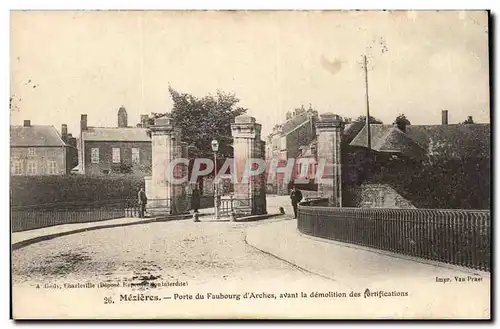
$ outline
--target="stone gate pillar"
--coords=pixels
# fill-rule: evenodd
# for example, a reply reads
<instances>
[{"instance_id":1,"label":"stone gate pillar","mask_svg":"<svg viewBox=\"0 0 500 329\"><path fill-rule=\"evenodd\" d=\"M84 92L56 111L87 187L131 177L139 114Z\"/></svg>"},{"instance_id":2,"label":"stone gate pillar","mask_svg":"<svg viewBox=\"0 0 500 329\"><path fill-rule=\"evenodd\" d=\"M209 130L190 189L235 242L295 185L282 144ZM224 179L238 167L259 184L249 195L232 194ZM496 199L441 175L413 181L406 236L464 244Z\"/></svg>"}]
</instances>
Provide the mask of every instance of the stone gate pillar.
<instances>
[{"instance_id":1,"label":"stone gate pillar","mask_svg":"<svg viewBox=\"0 0 500 329\"><path fill-rule=\"evenodd\" d=\"M180 188L171 182L171 168L169 168L170 162L175 158L179 156L180 134L180 130L174 127L174 123L172 119L163 117L155 120L155 125L148 127L151 133L152 143L152 171L151 178L146 186L146 192L149 200L148 204L152 209L164 212L168 210L174 214L179 212L177 205L177 199L179 195Z\"/></svg>"},{"instance_id":2,"label":"stone gate pillar","mask_svg":"<svg viewBox=\"0 0 500 329\"><path fill-rule=\"evenodd\" d=\"M255 122L255 118L246 115L242 115L235 118L235 122L231 126L233 140L234 158L234 169L236 172L234 179L234 208L237 213L251 215L267 214L266 206L265 171L262 174L245 178L245 173L248 173L249 168L247 167L250 159L261 159L265 164L265 143L261 139L261 125Z\"/></svg>"},{"instance_id":3,"label":"stone gate pillar","mask_svg":"<svg viewBox=\"0 0 500 329\"><path fill-rule=\"evenodd\" d=\"M321 119L316 122L317 144L317 150L319 166L318 168L320 177L318 181L318 191L321 196L328 197L330 206L338 207L342 207L342 169L341 140L344 127L344 123L341 117L335 114L329 113L319 115ZM321 168L323 163L325 168Z\"/></svg>"}]
</instances>

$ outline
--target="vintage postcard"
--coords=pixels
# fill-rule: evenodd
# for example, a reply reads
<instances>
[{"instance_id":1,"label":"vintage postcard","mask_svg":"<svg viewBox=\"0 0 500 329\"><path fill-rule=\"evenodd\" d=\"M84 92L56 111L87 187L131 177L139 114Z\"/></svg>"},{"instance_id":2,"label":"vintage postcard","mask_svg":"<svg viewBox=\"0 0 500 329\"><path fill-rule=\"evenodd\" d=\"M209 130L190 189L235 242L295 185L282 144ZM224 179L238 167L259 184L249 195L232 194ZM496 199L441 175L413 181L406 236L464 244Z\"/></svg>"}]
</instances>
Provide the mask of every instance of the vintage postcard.
<instances>
[{"instance_id":1,"label":"vintage postcard","mask_svg":"<svg viewBox=\"0 0 500 329\"><path fill-rule=\"evenodd\" d=\"M489 11L111 11L10 11L10 204L12 312L13 319L491 319L491 167Z\"/></svg>"}]
</instances>

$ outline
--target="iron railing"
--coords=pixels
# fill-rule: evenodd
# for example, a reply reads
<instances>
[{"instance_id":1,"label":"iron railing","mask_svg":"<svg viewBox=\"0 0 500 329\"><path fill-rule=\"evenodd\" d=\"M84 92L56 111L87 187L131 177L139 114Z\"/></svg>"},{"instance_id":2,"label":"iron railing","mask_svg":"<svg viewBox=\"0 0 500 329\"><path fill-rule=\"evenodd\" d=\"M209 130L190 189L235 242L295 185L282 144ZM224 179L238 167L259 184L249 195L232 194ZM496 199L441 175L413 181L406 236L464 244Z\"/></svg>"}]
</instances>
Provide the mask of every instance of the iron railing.
<instances>
[{"instance_id":1,"label":"iron railing","mask_svg":"<svg viewBox=\"0 0 500 329\"><path fill-rule=\"evenodd\" d=\"M251 210L251 205L249 199L237 198L231 196L228 198L221 199L220 208L220 213L219 211L220 216L230 216L234 214L237 217L242 215L241 210L247 210L245 209Z\"/></svg>"},{"instance_id":2,"label":"iron railing","mask_svg":"<svg viewBox=\"0 0 500 329\"><path fill-rule=\"evenodd\" d=\"M325 200L315 200L299 204L298 211L298 228L301 233L407 255L486 271L490 271L491 257L491 226L490 211L484 210L409 209L355 208L344 208L324 207Z\"/></svg>"},{"instance_id":3,"label":"iron railing","mask_svg":"<svg viewBox=\"0 0 500 329\"><path fill-rule=\"evenodd\" d=\"M172 204L172 199L148 199L146 208L146 212L153 214L176 214L188 212L192 209L192 195L186 195L183 197L178 197ZM212 208L214 207L214 199L213 195L200 195L199 209Z\"/></svg>"},{"instance_id":4,"label":"iron railing","mask_svg":"<svg viewBox=\"0 0 500 329\"><path fill-rule=\"evenodd\" d=\"M12 232L16 232L46 227L63 224L92 222L116 218L129 217L138 217L139 213L139 207L136 199L126 199L124 200L94 201L90 202L66 202L25 206L15 206L11 207L11 228Z\"/></svg>"}]
</instances>

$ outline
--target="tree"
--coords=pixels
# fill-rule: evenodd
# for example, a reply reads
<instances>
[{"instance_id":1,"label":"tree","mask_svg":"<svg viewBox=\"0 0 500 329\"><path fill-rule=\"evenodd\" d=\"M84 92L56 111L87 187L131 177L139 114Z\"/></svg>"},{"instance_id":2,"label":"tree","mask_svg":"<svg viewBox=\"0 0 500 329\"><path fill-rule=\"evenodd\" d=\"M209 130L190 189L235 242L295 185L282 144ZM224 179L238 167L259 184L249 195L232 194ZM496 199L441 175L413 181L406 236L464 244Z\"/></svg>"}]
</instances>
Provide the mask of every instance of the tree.
<instances>
[{"instance_id":1,"label":"tree","mask_svg":"<svg viewBox=\"0 0 500 329\"><path fill-rule=\"evenodd\" d=\"M404 126L411 125L411 123L404 114L399 114L396 118L393 124L397 125L398 127L400 126Z\"/></svg>"},{"instance_id":2,"label":"tree","mask_svg":"<svg viewBox=\"0 0 500 329\"><path fill-rule=\"evenodd\" d=\"M460 124L473 124L475 123L470 115L467 119L467 120L464 121Z\"/></svg>"},{"instance_id":3,"label":"tree","mask_svg":"<svg viewBox=\"0 0 500 329\"><path fill-rule=\"evenodd\" d=\"M401 131L405 132L406 130L406 126L411 125L411 123L406 117L404 114L399 114L396 118L393 124L397 126Z\"/></svg>"},{"instance_id":4,"label":"tree","mask_svg":"<svg viewBox=\"0 0 500 329\"><path fill-rule=\"evenodd\" d=\"M246 113L248 109L238 106L239 100L234 94L226 93L222 91L217 91L216 95L209 95L199 98L187 93L181 93L169 86L169 92L173 102L173 110L169 113L152 113L153 118L157 118L167 116L173 119L176 125L182 129L182 141L186 142L192 147L196 148L199 156L212 156L211 141L215 138L219 143L219 150L218 152L221 157L233 157L231 130L231 125L234 121L235 117Z\"/></svg>"},{"instance_id":5,"label":"tree","mask_svg":"<svg viewBox=\"0 0 500 329\"><path fill-rule=\"evenodd\" d=\"M372 116L370 116L369 122L372 124L381 124L384 123L380 120ZM366 122L366 116L364 116L362 115L355 119L354 122Z\"/></svg>"}]
</instances>

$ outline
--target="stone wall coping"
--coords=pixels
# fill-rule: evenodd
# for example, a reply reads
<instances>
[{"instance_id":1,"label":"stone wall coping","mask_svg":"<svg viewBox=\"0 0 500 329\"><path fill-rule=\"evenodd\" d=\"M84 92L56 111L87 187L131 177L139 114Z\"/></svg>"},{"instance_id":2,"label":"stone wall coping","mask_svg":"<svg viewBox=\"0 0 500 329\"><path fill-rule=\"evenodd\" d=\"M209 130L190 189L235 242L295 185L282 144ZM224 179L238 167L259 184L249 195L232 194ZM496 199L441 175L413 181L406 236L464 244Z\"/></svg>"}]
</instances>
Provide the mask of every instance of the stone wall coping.
<instances>
[{"instance_id":1,"label":"stone wall coping","mask_svg":"<svg viewBox=\"0 0 500 329\"><path fill-rule=\"evenodd\" d=\"M255 123L256 121L256 119L254 117L246 115L240 115L235 118L235 123Z\"/></svg>"}]
</instances>

